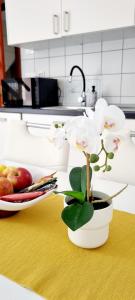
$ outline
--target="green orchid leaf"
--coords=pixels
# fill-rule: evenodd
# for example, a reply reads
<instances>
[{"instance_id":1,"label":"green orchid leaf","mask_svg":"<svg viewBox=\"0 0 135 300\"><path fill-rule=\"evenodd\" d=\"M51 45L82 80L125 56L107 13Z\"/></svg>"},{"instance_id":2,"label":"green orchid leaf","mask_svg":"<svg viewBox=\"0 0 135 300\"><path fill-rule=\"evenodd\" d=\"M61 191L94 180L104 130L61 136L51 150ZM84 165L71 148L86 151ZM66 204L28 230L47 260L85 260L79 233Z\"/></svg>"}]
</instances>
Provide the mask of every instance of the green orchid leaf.
<instances>
[{"instance_id":1,"label":"green orchid leaf","mask_svg":"<svg viewBox=\"0 0 135 300\"><path fill-rule=\"evenodd\" d=\"M84 225L92 218L94 210L92 204L88 202L84 202L83 204L75 203L68 206L64 208L61 215L62 219L67 226L72 230L74 231L78 229Z\"/></svg>"},{"instance_id":2,"label":"green orchid leaf","mask_svg":"<svg viewBox=\"0 0 135 300\"><path fill-rule=\"evenodd\" d=\"M73 197L75 199L79 200L79 203L83 203L85 201L85 197L83 193L82 192L74 191L63 191L60 193L62 193L67 196Z\"/></svg>"},{"instance_id":3,"label":"green orchid leaf","mask_svg":"<svg viewBox=\"0 0 135 300\"><path fill-rule=\"evenodd\" d=\"M81 189L85 196L86 192L87 181L86 170L86 166L85 164L82 168L81 177ZM90 166L90 182L92 178L92 169Z\"/></svg>"},{"instance_id":4,"label":"green orchid leaf","mask_svg":"<svg viewBox=\"0 0 135 300\"><path fill-rule=\"evenodd\" d=\"M69 179L71 187L74 191L80 191L81 193L81 176L82 168L80 167L76 167L72 169L69 175Z\"/></svg>"}]
</instances>

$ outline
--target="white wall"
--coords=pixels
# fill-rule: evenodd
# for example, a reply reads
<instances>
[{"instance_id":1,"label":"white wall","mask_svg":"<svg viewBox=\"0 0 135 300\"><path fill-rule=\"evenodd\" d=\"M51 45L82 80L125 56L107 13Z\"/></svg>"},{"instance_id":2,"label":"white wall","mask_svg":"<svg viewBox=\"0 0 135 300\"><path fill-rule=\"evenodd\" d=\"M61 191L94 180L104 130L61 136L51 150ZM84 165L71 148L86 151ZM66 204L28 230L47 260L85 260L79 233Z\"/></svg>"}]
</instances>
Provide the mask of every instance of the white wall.
<instances>
[{"instance_id":1,"label":"white wall","mask_svg":"<svg viewBox=\"0 0 135 300\"><path fill-rule=\"evenodd\" d=\"M82 89L82 80L78 71L74 72L75 77L71 84L67 81L71 67L76 64L83 68L87 81L87 94L91 90L91 86L95 84L99 96L103 96L107 99L109 103L126 104L135 104L135 28L129 28L124 30L115 30L77 36L58 39L50 41L45 43L44 49L32 50L22 49L21 53L22 61L22 73L23 77L41 76L58 78L60 87L62 91L61 103L64 105L71 105L75 106L79 105L77 101Z\"/></svg>"}]
</instances>

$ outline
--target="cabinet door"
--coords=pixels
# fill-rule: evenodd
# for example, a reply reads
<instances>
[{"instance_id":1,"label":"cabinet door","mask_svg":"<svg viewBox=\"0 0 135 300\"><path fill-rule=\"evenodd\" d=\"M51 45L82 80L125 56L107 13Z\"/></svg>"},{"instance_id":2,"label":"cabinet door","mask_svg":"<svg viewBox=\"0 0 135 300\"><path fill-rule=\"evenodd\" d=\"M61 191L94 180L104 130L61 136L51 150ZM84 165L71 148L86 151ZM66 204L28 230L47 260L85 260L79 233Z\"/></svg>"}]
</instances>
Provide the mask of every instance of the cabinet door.
<instances>
[{"instance_id":1,"label":"cabinet door","mask_svg":"<svg viewBox=\"0 0 135 300\"><path fill-rule=\"evenodd\" d=\"M7 29L8 43L9 45L18 44L22 44L28 42L39 41L47 39L55 38L60 37L61 25L61 0L40 0L36 1L30 0L21 0L23 1L15 0L5 0L6 8L6 17Z\"/></svg>"},{"instance_id":2,"label":"cabinet door","mask_svg":"<svg viewBox=\"0 0 135 300\"><path fill-rule=\"evenodd\" d=\"M75 0L62 0L62 25L63 35L77 34L82 33L103 30L124 27L134 25L134 7L135 1L133 0Z\"/></svg>"},{"instance_id":3,"label":"cabinet door","mask_svg":"<svg viewBox=\"0 0 135 300\"><path fill-rule=\"evenodd\" d=\"M21 120L21 114L19 113L12 113L0 112L0 122L1 122L8 120L12 120L10 119L15 120Z\"/></svg>"},{"instance_id":4,"label":"cabinet door","mask_svg":"<svg viewBox=\"0 0 135 300\"><path fill-rule=\"evenodd\" d=\"M23 114L22 117L23 120L27 122L29 132L33 135L40 136L42 136L49 135L49 131L52 124L52 123L56 122L65 122L70 119L74 117L70 116L67 116L51 115L32 114Z\"/></svg>"}]
</instances>

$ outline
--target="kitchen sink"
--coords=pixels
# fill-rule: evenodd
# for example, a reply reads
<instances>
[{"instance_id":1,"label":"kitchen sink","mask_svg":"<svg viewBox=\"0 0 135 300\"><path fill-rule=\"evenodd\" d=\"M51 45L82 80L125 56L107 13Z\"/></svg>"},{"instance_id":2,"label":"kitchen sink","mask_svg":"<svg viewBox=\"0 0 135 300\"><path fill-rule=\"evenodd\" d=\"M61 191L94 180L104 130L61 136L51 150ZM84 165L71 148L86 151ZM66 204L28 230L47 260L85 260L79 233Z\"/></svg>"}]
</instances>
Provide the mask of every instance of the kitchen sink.
<instances>
[{"instance_id":1,"label":"kitchen sink","mask_svg":"<svg viewBox=\"0 0 135 300\"><path fill-rule=\"evenodd\" d=\"M51 107L43 107L40 109L48 109L63 110L81 110L81 111L85 110L85 107L81 107L69 106L53 106Z\"/></svg>"}]
</instances>

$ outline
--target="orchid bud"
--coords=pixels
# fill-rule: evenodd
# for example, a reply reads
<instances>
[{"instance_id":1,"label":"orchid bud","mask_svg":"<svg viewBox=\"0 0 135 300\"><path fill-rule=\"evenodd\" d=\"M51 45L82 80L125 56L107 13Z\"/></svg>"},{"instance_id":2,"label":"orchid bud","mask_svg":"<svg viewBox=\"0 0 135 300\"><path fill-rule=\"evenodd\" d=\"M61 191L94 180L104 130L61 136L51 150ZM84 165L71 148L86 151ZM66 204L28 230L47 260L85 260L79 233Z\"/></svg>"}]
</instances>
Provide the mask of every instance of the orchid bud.
<instances>
[{"instance_id":1,"label":"orchid bud","mask_svg":"<svg viewBox=\"0 0 135 300\"><path fill-rule=\"evenodd\" d=\"M115 153L111 152L107 154L107 156L109 159L113 159L114 158L114 154Z\"/></svg>"},{"instance_id":2,"label":"orchid bud","mask_svg":"<svg viewBox=\"0 0 135 300\"><path fill-rule=\"evenodd\" d=\"M99 156L96 154L91 154L90 159L91 164L92 163L96 163L99 159Z\"/></svg>"},{"instance_id":3,"label":"orchid bud","mask_svg":"<svg viewBox=\"0 0 135 300\"><path fill-rule=\"evenodd\" d=\"M112 167L109 165L107 165L105 171L111 171Z\"/></svg>"},{"instance_id":4,"label":"orchid bud","mask_svg":"<svg viewBox=\"0 0 135 300\"><path fill-rule=\"evenodd\" d=\"M96 172L100 170L100 166L99 165L95 165L97 166L94 166L94 171L96 171Z\"/></svg>"}]
</instances>

